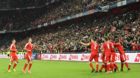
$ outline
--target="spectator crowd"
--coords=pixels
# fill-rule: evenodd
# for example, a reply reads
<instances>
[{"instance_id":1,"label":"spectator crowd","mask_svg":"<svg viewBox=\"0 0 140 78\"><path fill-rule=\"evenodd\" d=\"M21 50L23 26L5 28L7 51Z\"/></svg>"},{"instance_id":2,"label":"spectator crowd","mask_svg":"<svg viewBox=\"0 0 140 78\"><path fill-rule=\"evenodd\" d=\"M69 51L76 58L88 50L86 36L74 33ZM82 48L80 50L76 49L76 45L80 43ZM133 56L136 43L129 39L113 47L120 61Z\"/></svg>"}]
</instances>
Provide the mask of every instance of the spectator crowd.
<instances>
[{"instance_id":1,"label":"spectator crowd","mask_svg":"<svg viewBox=\"0 0 140 78\"><path fill-rule=\"evenodd\" d=\"M51 21L66 17L67 16L73 15L85 11L92 9L96 9L95 5L99 5L105 3L110 3L118 0L61 0L59 1L58 1L54 3L44 7L40 8L28 9L23 10L17 9L19 10L11 11L12 10L0 12L0 14L3 16L0 16L0 27L1 25L0 31L6 31L21 30L25 30L25 29L37 27L39 25L43 25L45 23L50 23ZM40 0L31 0L32 1L37 1L39 3L38 1L40 1ZM47 1L45 0L41 0L42 2ZM29 0L25 0L25 2L28 1L29 1ZM32 2L28 2L30 3ZM19 4L18 2L17 4ZM32 4L28 4L30 5Z\"/></svg>"},{"instance_id":2,"label":"spectator crowd","mask_svg":"<svg viewBox=\"0 0 140 78\"><path fill-rule=\"evenodd\" d=\"M50 53L54 53L71 52L89 52L89 47L82 46L79 42L81 41L85 42L89 42L92 37L93 39L96 37L99 44L101 44L105 37L109 36L113 38L114 40L119 38L120 39L122 40L125 50L130 51L135 51L140 50L140 11L131 11L129 12L117 15L112 14L110 17L110 14L104 17L100 18L100 16L94 17L90 17L73 21L67 23L63 23L58 25L55 27L51 26L53 27L47 29L43 29L40 31L34 34L32 32L32 35L24 39L17 43L20 51L21 49L22 51L23 47L28 40L29 37L31 37L33 40L35 45L39 46L42 51ZM101 15L102 17L102 14Z\"/></svg>"},{"instance_id":3,"label":"spectator crowd","mask_svg":"<svg viewBox=\"0 0 140 78\"><path fill-rule=\"evenodd\" d=\"M135 51L140 50L140 9L136 10L128 11L127 12L119 14L107 13L101 13L88 17L79 18L69 22L65 22L51 27L45 28L39 31L35 31L31 33L26 34L24 34L28 36L24 38L21 35L21 39L17 41L17 47L19 51L23 50L23 48L29 37L33 38L33 43L39 47L38 49L48 53L53 53L74 52L88 52L89 50L89 46L87 47L83 46L78 42L82 41L85 42L89 42L91 38L95 38L96 37L99 44L101 44L105 37L109 36L113 38L114 40L118 38L122 40L125 50L131 51L129 50L131 50ZM64 0L64 2L62 1L59 7L58 5L57 8L51 7L55 9L50 9L46 11L43 9L47 8L43 8L38 10L34 10L18 12L12 12L12 14L8 13L10 15L5 14L5 15L0 17L0 25L2 26L0 30L5 30L7 31L25 29L25 28L34 27L38 25L43 24L52 20L58 19L63 17L66 16L72 15L80 12L83 11L84 6L83 8L84 2L83 4L78 0L74 0L68 1ZM9 45L8 45L2 44L1 50L7 50ZM88 0L89 2L91 1L92 3L92 0ZM100 2L105 1L107 0L101 0L102 1ZM13 16L14 13L17 16Z\"/></svg>"}]
</instances>

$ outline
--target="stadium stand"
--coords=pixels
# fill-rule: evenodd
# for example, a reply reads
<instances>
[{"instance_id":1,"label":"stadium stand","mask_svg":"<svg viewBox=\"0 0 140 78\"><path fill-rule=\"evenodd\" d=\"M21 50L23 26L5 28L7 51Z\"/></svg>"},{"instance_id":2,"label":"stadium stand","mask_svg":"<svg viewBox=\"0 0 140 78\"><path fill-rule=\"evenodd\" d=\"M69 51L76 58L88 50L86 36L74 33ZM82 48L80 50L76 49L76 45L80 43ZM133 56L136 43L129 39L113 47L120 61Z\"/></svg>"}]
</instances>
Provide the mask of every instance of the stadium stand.
<instances>
[{"instance_id":1,"label":"stadium stand","mask_svg":"<svg viewBox=\"0 0 140 78\"><path fill-rule=\"evenodd\" d=\"M22 30L26 29L30 27L32 27L33 28L39 25L41 25L47 22L48 23L53 20L54 20L64 17L71 15L72 15L85 11L89 10L88 8L92 9L95 7L90 8L91 6L89 8L89 5L93 5L92 3L96 4L100 3L101 4L102 2L106 2L108 0L99 0L101 1L97 0L96 1L92 0L80 0L82 1L76 0L69 0L71 1L66 0L62 0L57 2L52 5L46 6L41 8L27 9L22 10L18 10L10 11L12 10L4 11L0 12L0 13L2 16L0 18L0 26L2 26L0 30L3 31L21 30ZM43 0L45 1L47 0ZM25 1L26 3L26 0Z\"/></svg>"},{"instance_id":2,"label":"stadium stand","mask_svg":"<svg viewBox=\"0 0 140 78\"><path fill-rule=\"evenodd\" d=\"M85 51L86 52L88 51L88 47L85 47L79 44L81 40L85 42L89 41L90 38L97 37L99 43L101 43L104 38L104 37L109 36L113 37L114 39L119 38L123 40L124 44L125 50L132 50L137 51L135 50L140 50L140 10L131 10L133 11L128 11L124 13L118 14L120 15L109 13L111 12L105 13L100 13L82 18L77 19L70 21L62 23L48 27L37 30L29 31L30 32L18 33L10 34L0 35L0 39L3 41L0 44L1 48L0 49L3 50L8 50L9 43L12 38L15 38L18 40L17 46L18 44L18 50L23 50L23 48L28 38L31 37L33 38L34 44L40 46L42 51L51 53L52 52L56 53L69 52L81 52ZM2 16L0 18L0 26L1 26L0 30L3 31L23 30L30 27L34 28L35 27L41 24L57 19L67 16L79 13L80 12L85 11L83 5L90 2L92 3L92 0L89 0L89 2L82 2L82 3L78 0L74 0L69 2L65 0L62 0L64 1L55 4L47 7L44 7L40 9L24 10L8 11L0 12ZM101 0L101 2L96 1L98 2L95 4L102 4L107 3L105 2L109 0ZM5 42L5 38L10 40ZM90 8L87 4L86 7ZM55 9L51 9L52 6ZM16 36L20 37L16 38Z\"/></svg>"},{"instance_id":3,"label":"stadium stand","mask_svg":"<svg viewBox=\"0 0 140 78\"><path fill-rule=\"evenodd\" d=\"M51 52L58 52L62 50L65 52L81 52L87 50L87 48L83 46L82 46L78 43L82 40L85 41L89 41L90 38L97 37L99 42L102 41L103 38L107 36L111 36L115 38L115 39L119 37L121 39L124 41L124 45L126 50L140 50L140 45L138 45L140 40L139 36L140 34L140 11L136 11L132 12L128 12L118 16L114 15L108 16L110 17L105 17L97 20L97 19L90 18L90 22L89 19L77 20L76 22L72 23L68 23L60 25L54 29L42 30L36 37L36 34L31 37L36 41L38 41L34 43L43 47L42 48L50 50L56 50ZM27 41L26 39L21 42L25 43ZM39 34L43 32L45 34Z\"/></svg>"}]
</instances>

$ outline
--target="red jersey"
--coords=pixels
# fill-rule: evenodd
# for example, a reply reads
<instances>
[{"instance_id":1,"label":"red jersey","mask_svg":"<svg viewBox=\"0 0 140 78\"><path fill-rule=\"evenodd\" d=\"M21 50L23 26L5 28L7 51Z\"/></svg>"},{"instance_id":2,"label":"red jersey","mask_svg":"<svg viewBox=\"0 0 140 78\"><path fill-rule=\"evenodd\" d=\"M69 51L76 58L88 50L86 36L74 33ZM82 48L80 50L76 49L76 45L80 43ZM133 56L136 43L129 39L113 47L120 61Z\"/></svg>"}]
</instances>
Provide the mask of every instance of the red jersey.
<instances>
[{"instance_id":1,"label":"red jersey","mask_svg":"<svg viewBox=\"0 0 140 78\"><path fill-rule=\"evenodd\" d=\"M93 42L90 43L91 49L91 53L96 54L98 54L98 51L99 47L97 43Z\"/></svg>"},{"instance_id":2,"label":"red jersey","mask_svg":"<svg viewBox=\"0 0 140 78\"><path fill-rule=\"evenodd\" d=\"M119 43L116 43L115 46L118 50L120 54L124 54L125 53L124 50L123 46Z\"/></svg>"},{"instance_id":3,"label":"red jersey","mask_svg":"<svg viewBox=\"0 0 140 78\"><path fill-rule=\"evenodd\" d=\"M10 47L11 54L16 54L17 51L16 46L15 44L11 44Z\"/></svg>"},{"instance_id":4,"label":"red jersey","mask_svg":"<svg viewBox=\"0 0 140 78\"><path fill-rule=\"evenodd\" d=\"M102 48L103 46L104 53L107 54L111 54L110 42L104 42Z\"/></svg>"},{"instance_id":5,"label":"red jersey","mask_svg":"<svg viewBox=\"0 0 140 78\"><path fill-rule=\"evenodd\" d=\"M33 44L31 43L26 43L25 48L25 50L28 52L26 53L32 54L33 46Z\"/></svg>"},{"instance_id":6,"label":"red jersey","mask_svg":"<svg viewBox=\"0 0 140 78\"><path fill-rule=\"evenodd\" d=\"M114 42L110 42L110 46L111 52L115 52L114 45L116 44Z\"/></svg>"}]
</instances>

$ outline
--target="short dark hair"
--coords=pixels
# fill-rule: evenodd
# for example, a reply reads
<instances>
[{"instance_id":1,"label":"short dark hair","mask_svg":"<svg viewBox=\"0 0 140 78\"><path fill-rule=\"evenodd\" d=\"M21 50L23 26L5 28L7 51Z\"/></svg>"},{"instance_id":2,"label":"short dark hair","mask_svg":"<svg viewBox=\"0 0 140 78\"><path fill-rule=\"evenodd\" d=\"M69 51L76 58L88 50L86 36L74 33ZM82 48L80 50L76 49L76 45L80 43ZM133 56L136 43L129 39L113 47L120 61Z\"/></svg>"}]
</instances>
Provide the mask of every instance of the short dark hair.
<instances>
[{"instance_id":1,"label":"short dark hair","mask_svg":"<svg viewBox=\"0 0 140 78\"><path fill-rule=\"evenodd\" d=\"M104 38L106 42L107 41L109 40L109 37L106 37Z\"/></svg>"}]
</instances>

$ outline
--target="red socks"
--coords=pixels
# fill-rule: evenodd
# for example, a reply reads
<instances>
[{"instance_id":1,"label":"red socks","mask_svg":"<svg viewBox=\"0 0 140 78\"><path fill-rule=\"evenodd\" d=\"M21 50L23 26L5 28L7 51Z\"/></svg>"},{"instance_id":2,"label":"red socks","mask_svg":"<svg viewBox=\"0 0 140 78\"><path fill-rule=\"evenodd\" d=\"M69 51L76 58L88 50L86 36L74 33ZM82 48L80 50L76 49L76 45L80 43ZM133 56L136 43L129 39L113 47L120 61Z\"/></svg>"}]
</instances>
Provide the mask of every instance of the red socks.
<instances>
[{"instance_id":1,"label":"red socks","mask_svg":"<svg viewBox=\"0 0 140 78\"><path fill-rule=\"evenodd\" d=\"M97 72L99 68L99 64L96 64L96 70Z\"/></svg>"},{"instance_id":2,"label":"red socks","mask_svg":"<svg viewBox=\"0 0 140 78\"><path fill-rule=\"evenodd\" d=\"M124 66L123 62L122 61L121 66L122 71Z\"/></svg>"},{"instance_id":3,"label":"red socks","mask_svg":"<svg viewBox=\"0 0 140 78\"><path fill-rule=\"evenodd\" d=\"M23 70L25 73L26 67L27 69L28 64L25 63ZM28 71L29 72L32 66L32 63L29 63Z\"/></svg>"},{"instance_id":4,"label":"red socks","mask_svg":"<svg viewBox=\"0 0 140 78\"><path fill-rule=\"evenodd\" d=\"M107 71L110 71L110 64L107 64Z\"/></svg>"},{"instance_id":5,"label":"red socks","mask_svg":"<svg viewBox=\"0 0 140 78\"><path fill-rule=\"evenodd\" d=\"M128 70L129 68L128 63L126 62L122 62L121 65L121 69L123 72L124 63L127 68Z\"/></svg>"},{"instance_id":6,"label":"red socks","mask_svg":"<svg viewBox=\"0 0 140 78\"><path fill-rule=\"evenodd\" d=\"M28 64L25 63L23 70L25 71Z\"/></svg>"},{"instance_id":7,"label":"red socks","mask_svg":"<svg viewBox=\"0 0 140 78\"><path fill-rule=\"evenodd\" d=\"M32 66L32 63L30 63L28 69L29 72Z\"/></svg>"},{"instance_id":8,"label":"red socks","mask_svg":"<svg viewBox=\"0 0 140 78\"><path fill-rule=\"evenodd\" d=\"M91 69L94 70L92 63L89 64Z\"/></svg>"},{"instance_id":9,"label":"red socks","mask_svg":"<svg viewBox=\"0 0 140 78\"><path fill-rule=\"evenodd\" d=\"M117 70L118 68L117 64L114 64L114 66Z\"/></svg>"},{"instance_id":10,"label":"red socks","mask_svg":"<svg viewBox=\"0 0 140 78\"><path fill-rule=\"evenodd\" d=\"M114 64L112 63L111 62L110 67L111 71L115 70L114 69Z\"/></svg>"},{"instance_id":11,"label":"red socks","mask_svg":"<svg viewBox=\"0 0 140 78\"><path fill-rule=\"evenodd\" d=\"M14 70L16 68L17 64L18 63L14 63L13 68ZM11 66L11 64L8 65L8 70L10 70Z\"/></svg>"},{"instance_id":12,"label":"red socks","mask_svg":"<svg viewBox=\"0 0 140 78\"><path fill-rule=\"evenodd\" d=\"M129 68L128 64L129 63L125 62L125 66L128 68Z\"/></svg>"},{"instance_id":13,"label":"red socks","mask_svg":"<svg viewBox=\"0 0 140 78\"><path fill-rule=\"evenodd\" d=\"M16 62L15 64L14 62L13 69L15 69L17 65Z\"/></svg>"},{"instance_id":14,"label":"red socks","mask_svg":"<svg viewBox=\"0 0 140 78\"><path fill-rule=\"evenodd\" d=\"M100 69L100 71L104 70L102 69L105 68L105 65L103 64Z\"/></svg>"},{"instance_id":15,"label":"red socks","mask_svg":"<svg viewBox=\"0 0 140 78\"><path fill-rule=\"evenodd\" d=\"M8 70L10 70L11 66L11 64L8 65Z\"/></svg>"}]
</instances>

